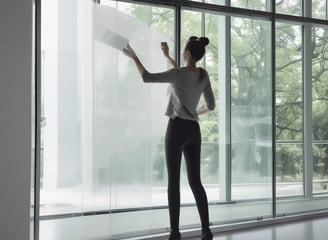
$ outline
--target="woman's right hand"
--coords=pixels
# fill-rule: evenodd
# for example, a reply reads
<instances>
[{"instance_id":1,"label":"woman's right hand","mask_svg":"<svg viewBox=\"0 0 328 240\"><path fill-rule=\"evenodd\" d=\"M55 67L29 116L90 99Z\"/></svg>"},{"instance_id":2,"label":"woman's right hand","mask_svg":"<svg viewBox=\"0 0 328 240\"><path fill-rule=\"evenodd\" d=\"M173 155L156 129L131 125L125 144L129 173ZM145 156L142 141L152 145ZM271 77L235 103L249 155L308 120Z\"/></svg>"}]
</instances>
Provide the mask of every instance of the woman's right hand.
<instances>
[{"instance_id":1,"label":"woman's right hand","mask_svg":"<svg viewBox=\"0 0 328 240\"><path fill-rule=\"evenodd\" d=\"M135 52L131 47L129 44L128 44L126 48L123 49L123 53L127 56L133 59L137 58L137 56Z\"/></svg>"},{"instance_id":2,"label":"woman's right hand","mask_svg":"<svg viewBox=\"0 0 328 240\"><path fill-rule=\"evenodd\" d=\"M145 68L137 56L135 52L131 47L129 44L125 47L127 48L123 48L123 53L127 56L133 60L134 60L135 63L137 68L141 75L143 75L143 73L146 69Z\"/></svg>"}]
</instances>

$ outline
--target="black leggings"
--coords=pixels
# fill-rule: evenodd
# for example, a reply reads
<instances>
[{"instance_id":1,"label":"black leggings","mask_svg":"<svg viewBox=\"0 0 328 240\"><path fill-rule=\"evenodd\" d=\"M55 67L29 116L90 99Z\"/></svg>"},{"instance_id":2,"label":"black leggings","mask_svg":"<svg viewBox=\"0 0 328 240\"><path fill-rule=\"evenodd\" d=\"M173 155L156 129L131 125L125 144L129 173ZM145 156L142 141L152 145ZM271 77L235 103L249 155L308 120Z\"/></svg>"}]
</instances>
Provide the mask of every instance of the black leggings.
<instances>
[{"instance_id":1,"label":"black leggings","mask_svg":"<svg viewBox=\"0 0 328 240\"><path fill-rule=\"evenodd\" d=\"M208 205L206 193L202 185L200 175L200 163L201 141L201 135L198 122L177 118L169 120L166 133L165 142L166 161L168 176L168 200L171 230L172 231L179 231L180 201L180 171L182 152L184 155L186 165L189 184L193 193L197 206L200 217L203 232L209 229L209 224Z\"/></svg>"}]
</instances>

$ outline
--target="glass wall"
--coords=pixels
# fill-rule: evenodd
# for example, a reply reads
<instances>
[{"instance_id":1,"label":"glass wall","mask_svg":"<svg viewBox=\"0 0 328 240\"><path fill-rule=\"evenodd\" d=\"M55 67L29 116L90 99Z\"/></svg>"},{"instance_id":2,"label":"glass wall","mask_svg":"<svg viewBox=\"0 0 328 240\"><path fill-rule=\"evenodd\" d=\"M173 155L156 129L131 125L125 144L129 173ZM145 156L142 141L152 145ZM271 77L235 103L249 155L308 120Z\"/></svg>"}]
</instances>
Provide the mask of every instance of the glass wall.
<instances>
[{"instance_id":1,"label":"glass wall","mask_svg":"<svg viewBox=\"0 0 328 240\"><path fill-rule=\"evenodd\" d=\"M179 56L180 66L184 65L181 55L186 41L190 36L206 36L211 40L206 49L206 56L198 63L208 71L215 96L217 109L199 118L202 135L202 180L208 195L211 221L213 228L245 221L259 221L264 218L324 209L328 184L327 155L326 151L328 140L325 136L326 106L325 102L326 52L327 28L322 25L314 25L301 21L304 1L298 0L275 1L277 13L285 14L283 18L271 18L271 1L231 1L230 7L252 10L253 14L241 11L236 15L223 11L219 5L226 5L227 1L191 1L187 3L168 1L161 5L156 2L103 0L94 2L88 0L42 1L41 38L42 73L41 92L41 142L40 239L49 239L49 231L54 239L113 239L157 233L168 234L169 228L166 189L167 180L164 147L164 140L167 118L164 114L170 91L169 84L145 84L131 60L122 53L122 48L128 41L150 72L165 71L172 67L164 58L160 48L160 42L168 41L171 56ZM182 160L181 177L181 230L194 229L200 226L199 219L193 196L187 181L185 164ZM312 89L307 91L306 78L310 72L312 76ZM306 138L306 129L312 129L313 139ZM285 20L289 15L300 20L299 22ZM317 2L313 1L312 8L314 14ZM307 166L312 160L313 168Z\"/></svg>"}]
</instances>

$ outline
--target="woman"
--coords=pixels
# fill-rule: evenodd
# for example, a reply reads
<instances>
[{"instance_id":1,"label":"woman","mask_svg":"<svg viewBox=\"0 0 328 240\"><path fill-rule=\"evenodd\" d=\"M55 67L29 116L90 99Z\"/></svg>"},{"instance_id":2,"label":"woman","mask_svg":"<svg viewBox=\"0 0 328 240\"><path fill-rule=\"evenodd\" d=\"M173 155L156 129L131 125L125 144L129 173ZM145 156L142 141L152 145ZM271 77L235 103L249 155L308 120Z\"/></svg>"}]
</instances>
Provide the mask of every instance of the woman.
<instances>
[{"instance_id":1,"label":"woman","mask_svg":"<svg viewBox=\"0 0 328 240\"><path fill-rule=\"evenodd\" d=\"M205 48L209 42L208 38L204 37L199 38L194 36L189 38L185 46L183 53L183 57L186 64L185 67L177 68L175 62L169 55L169 48L165 42L160 45L164 54L175 68L162 73L149 73L145 68L133 50L129 45L123 50L124 54L133 59L142 77L144 82L167 82L171 84L172 90L167 109L166 114L169 118L165 140L165 145L166 161L168 176L168 199L171 230L169 240L177 240L181 239L179 228L180 204L180 171L182 152L185 158L189 183L196 201L197 206L200 217L202 229L202 240L209 240L214 239L209 227L209 220L207 196L201 182L200 173L201 134L198 122L198 115L207 113L215 108L215 100L207 72L203 69L196 66L197 62L205 55ZM203 93L206 104L197 109L200 98Z\"/></svg>"}]
</instances>

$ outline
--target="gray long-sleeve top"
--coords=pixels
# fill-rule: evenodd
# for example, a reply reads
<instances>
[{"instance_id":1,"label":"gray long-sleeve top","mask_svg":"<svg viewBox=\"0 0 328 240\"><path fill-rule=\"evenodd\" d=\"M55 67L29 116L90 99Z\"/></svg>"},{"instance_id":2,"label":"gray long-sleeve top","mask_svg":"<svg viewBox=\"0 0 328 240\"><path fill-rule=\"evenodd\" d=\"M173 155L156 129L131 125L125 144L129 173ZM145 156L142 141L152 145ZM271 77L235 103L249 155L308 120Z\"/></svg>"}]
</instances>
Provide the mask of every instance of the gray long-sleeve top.
<instances>
[{"instance_id":1,"label":"gray long-sleeve top","mask_svg":"<svg viewBox=\"0 0 328 240\"><path fill-rule=\"evenodd\" d=\"M213 110L215 107L215 100L212 89L210 81L207 73L204 69L200 69L197 71L193 71L186 67L180 68L174 68L170 70L164 72L158 73L149 73L148 71L144 71L142 75L143 81L146 82L170 83L172 87L172 92L168 104L167 109L165 114L169 117L172 118L178 117L184 119L198 121L198 115L196 110L202 93L204 94L204 98L206 103L209 110ZM203 72L202 77L200 77L201 72Z\"/></svg>"}]
</instances>

